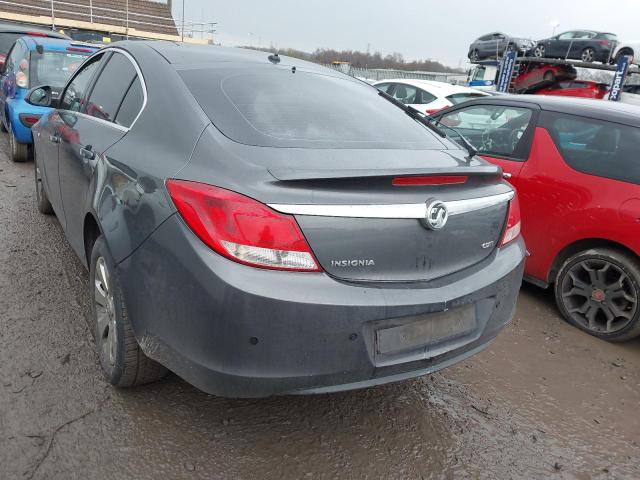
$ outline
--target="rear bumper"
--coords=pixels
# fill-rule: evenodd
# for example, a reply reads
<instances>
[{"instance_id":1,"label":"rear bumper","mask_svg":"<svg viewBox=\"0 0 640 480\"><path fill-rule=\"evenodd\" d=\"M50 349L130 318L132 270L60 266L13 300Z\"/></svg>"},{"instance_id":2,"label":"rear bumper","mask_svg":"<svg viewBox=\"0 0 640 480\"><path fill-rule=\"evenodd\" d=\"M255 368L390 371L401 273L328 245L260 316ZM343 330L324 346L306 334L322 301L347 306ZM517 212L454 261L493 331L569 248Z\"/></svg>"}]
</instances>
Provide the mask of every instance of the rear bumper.
<instances>
[{"instance_id":1,"label":"rear bumper","mask_svg":"<svg viewBox=\"0 0 640 480\"><path fill-rule=\"evenodd\" d=\"M427 374L466 358L486 346L512 318L523 272L525 249L521 239L498 252L466 275L434 285L364 285L339 282L323 273L297 273L262 270L235 264L211 251L197 239L175 214L167 220L141 247L119 265L121 283L138 341L147 355L163 364L189 382L208 393L232 397L256 397L290 393L319 393L366 387ZM380 352L376 333L379 329L402 326L418 321L429 322L435 313L447 311L454 315L462 309L472 310L476 320L475 327L458 336L400 351Z\"/></svg>"}]
</instances>

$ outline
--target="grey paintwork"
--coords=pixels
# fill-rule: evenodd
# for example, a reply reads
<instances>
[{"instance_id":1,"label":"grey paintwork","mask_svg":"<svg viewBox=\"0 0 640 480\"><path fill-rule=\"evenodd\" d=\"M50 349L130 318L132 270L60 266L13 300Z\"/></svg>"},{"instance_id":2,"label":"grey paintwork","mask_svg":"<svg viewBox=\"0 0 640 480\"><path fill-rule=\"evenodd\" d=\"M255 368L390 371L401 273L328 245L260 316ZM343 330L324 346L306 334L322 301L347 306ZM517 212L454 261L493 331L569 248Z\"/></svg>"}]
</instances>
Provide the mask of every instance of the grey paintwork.
<instances>
[{"instance_id":1,"label":"grey paintwork","mask_svg":"<svg viewBox=\"0 0 640 480\"><path fill-rule=\"evenodd\" d=\"M506 219L506 204L452 220L454 236L444 230L429 255L438 262L426 261L427 243L415 248L428 233L416 219L406 224L376 248L375 231L393 230L393 220L374 223L329 221L325 232L317 219L297 217L327 273L272 272L235 264L208 249L183 223L167 193L164 182L170 178L198 181L237 191L265 203L331 204L420 203L431 197L453 200L481 197L508 191L498 168L476 158L470 159L454 142L440 138L438 150L325 149L256 147L237 143L224 136L209 120L167 59L182 63L235 62L266 62L267 54L210 47L190 47L161 42L121 42L101 52L108 55L124 51L133 56L143 75L148 95L146 106L130 131L84 115L57 109L33 128L37 161L43 166L44 186L73 248L86 263L86 227L95 220L116 262L136 336L144 352L196 385L212 393L235 396L255 396L369 381L374 376L421 374L482 347L510 319L522 273L524 246L520 239L502 250L496 247ZM435 357L413 358L421 352L411 352L394 366L381 368L372 357L371 335L376 322L445 310L456 304L478 304L478 328L465 340L449 344ZM391 177L420 173L458 173L471 176L465 186L391 188ZM351 257L359 252L375 254L381 267L363 277L357 270L336 273L328 267L331 257ZM321 67L282 57L282 64L304 64L305 69L326 72ZM89 160L78 153L90 142L96 158ZM334 275L350 281L371 280L350 285L335 280ZM49 140L64 137L58 147ZM325 238L328 230L335 233L332 239Z\"/></svg>"},{"instance_id":2,"label":"grey paintwork","mask_svg":"<svg viewBox=\"0 0 640 480\"><path fill-rule=\"evenodd\" d=\"M470 44L468 54L468 58L472 59L472 53L475 51L478 55L477 60L501 56L508 47L512 46L517 49L520 53L527 53L535 44L532 40L524 38L516 37L500 32L490 33L492 34L483 35Z\"/></svg>"}]
</instances>

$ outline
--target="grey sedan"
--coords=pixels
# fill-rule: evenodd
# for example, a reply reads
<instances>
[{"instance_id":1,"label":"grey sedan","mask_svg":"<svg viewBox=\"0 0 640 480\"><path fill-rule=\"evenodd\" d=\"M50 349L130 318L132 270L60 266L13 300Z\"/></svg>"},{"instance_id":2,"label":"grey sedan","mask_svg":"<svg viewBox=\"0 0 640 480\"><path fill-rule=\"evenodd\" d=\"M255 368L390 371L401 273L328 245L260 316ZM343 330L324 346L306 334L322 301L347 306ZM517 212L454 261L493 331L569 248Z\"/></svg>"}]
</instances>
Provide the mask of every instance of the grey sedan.
<instances>
[{"instance_id":1,"label":"grey sedan","mask_svg":"<svg viewBox=\"0 0 640 480\"><path fill-rule=\"evenodd\" d=\"M200 47L161 42L124 42L105 48L88 59L66 85L59 100L52 100L48 86L33 88L28 101L54 109L33 128L37 202L41 213L55 212L73 249L88 268L96 345L103 372L110 383L124 388L157 380L169 369L206 392L231 397L252 397L291 393L318 393L360 388L424 375L469 357L487 345L512 318L525 259L517 199L500 170L456 145L417 114L360 81L323 67L274 54L216 47Z\"/></svg>"}]
</instances>

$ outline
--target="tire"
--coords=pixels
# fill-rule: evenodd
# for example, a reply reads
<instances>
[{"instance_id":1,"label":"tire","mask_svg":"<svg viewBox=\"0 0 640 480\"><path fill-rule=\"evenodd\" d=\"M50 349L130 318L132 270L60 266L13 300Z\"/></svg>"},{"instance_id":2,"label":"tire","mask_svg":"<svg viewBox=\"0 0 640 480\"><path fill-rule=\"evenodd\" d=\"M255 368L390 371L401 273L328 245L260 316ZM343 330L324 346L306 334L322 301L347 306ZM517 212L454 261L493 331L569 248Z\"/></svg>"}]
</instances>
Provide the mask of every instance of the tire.
<instances>
[{"instance_id":1,"label":"tire","mask_svg":"<svg viewBox=\"0 0 640 480\"><path fill-rule=\"evenodd\" d=\"M546 49L544 45L537 45L534 50L534 56L538 58L544 58L546 53Z\"/></svg>"},{"instance_id":2,"label":"tire","mask_svg":"<svg viewBox=\"0 0 640 480\"><path fill-rule=\"evenodd\" d=\"M554 72L550 70L544 73L543 80L549 82L555 82L556 78L556 76Z\"/></svg>"},{"instance_id":3,"label":"tire","mask_svg":"<svg viewBox=\"0 0 640 480\"><path fill-rule=\"evenodd\" d=\"M581 54L581 61L587 63L591 63L595 61L595 55L596 57L595 51L593 48L589 47L583 50Z\"/></svg>"},{"instance_id":4,"label":"tire","mask_svg":"<svg viewBox=\"0 0 640 480\"><path fill-rule=\"evenodd\" d=\"M128 314L125 299L121 290L114 262L105 241L101 235L93 245L90 262L90 299L95 341L101 367L106 380L114 386L123 387L132 387L157 381L166 375L167 369L144 354L137 342Z\"/></svg>"},{"instance_id":5,"label":"tire","mask_svg":"<svg viewBox=\"0 0 640 480\"><path fill-rule=\"evenodd\" d=\"M0 130L2 133L6 133L8 131L6 125L5 126L6 119L6 115L1 119L0 120Z\"/></svg>"},{"instance_id":6,"label":"tire","mask_svg":"<svg viewBox=\"0 0 640 480\"><path fill-rule=\"evenodd\" d=\"M477 49L475 49L471 51L469 55L469 58L471 62L477 62L479 59L479 53Z\"/></svg>"},{"instance_id":7,"label":"tire","mask_svg":"<svg viewBox=\"0 0 640 480\"><path fill-rule=\"evenodd\" d=\"M42 181L41 172L34 147L34 175L36 194L36 201L37 207L39 212L46 215L50 215L54 213L53 208L49 200Z\"/></svg>"},{"instance_id":8,"label":"tire","mask_svg":"<svg viewBox=\"0 0 640 480\"><path fill-rule=\"evenodd\" d=\"M568 259L561 267L556 277L554 290L557 305L565 319L571 324L592 335L613 342L619 342L632 339L640 335L640 266L637 257L608 248L598 248L581 252Z\"/></svg>"},{"instance_id":9,"label":"tire","mask_svg":"<svg viewBox=\"0 0 640 480\"><path fill-rule=\"evenodd\" d=\"M634 51L628 48L625 48L618 52L613 61L614 64L617 64L620 59L624 56L630 56L632 60L631 61L632 64L634 60Z\"/></svg>"},{"instance_id":10,"label":"tire","mask_svg":"<svg viewBox=\"0 0 640 480\"><path fill-rule=\"evenodd\" d=\"M18 163L26 162L28 160L29 152L29 145L18 142L14 135L11 123L10 121L8 124L8 129L10 149L10 156L12 161Z\"/></svg>"}]
</instances>

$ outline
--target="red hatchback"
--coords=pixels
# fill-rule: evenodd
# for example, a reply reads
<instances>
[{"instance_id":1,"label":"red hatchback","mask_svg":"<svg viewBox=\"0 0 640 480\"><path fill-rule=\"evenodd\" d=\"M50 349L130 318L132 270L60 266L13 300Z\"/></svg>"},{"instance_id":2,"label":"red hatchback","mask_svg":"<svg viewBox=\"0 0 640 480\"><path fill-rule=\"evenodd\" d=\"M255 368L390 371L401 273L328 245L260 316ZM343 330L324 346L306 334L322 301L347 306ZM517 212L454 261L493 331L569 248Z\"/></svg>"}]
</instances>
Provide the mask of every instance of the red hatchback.
<instances>
[{"instance_id":1,"label":"red hatchback","mask_svg":"<svg viewBox=\"0 0 640 480\"><path fill-rule=\"evenodd\" d=\"M624 341L640 335L640 158L640 109L634 106L580 99L540 96L499 96L466 102L432 118L440 125L453 128L451 136L463 135L490 162L500 165L519 193L523 222L523 234L530 254L525 271L527 280L542 287L553 285L558 308L569 322L593 335L612 341Z\"/></svg>"},{"instance_id":2,"label":"red hatchback","mask_svg":"<svg viewBox=\"0 0 640 480\"><path fill-rule=\"evenodd\" d=\"M567 81L559 82L551 86L535 91L535 95L567 96L570 97L576 97L598 99L603 99L608 92L608 85L592 81L575 80L573 81Z\"/></svg>"}]
</instances>

